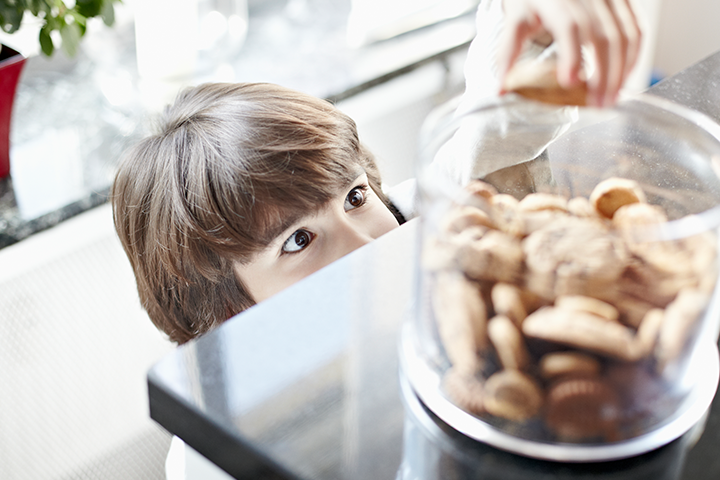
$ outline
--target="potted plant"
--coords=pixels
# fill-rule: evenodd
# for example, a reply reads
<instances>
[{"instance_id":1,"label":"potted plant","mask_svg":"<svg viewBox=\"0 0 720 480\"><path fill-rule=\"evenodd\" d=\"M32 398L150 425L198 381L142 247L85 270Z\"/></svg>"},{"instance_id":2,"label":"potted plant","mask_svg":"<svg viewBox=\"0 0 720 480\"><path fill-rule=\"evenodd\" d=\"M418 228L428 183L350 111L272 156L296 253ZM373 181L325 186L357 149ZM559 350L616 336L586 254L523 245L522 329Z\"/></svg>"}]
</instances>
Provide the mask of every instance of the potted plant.
<instances>
[{"instance_id":1,"label":"potted plant","mask_svg":"<svg viewBox=\"0 0 720 480\"><path fill-rule=\"evenodd\" d=\"M85 34L88 19L99 16L108 27L114 23L114 4L122 0L77 0L69 7L64 0L10 0L0 2L0 27L5 33L12 34L19 29L26 14L35 17L40 25L38 40L42 53L47 56L52 56L58 43L65 54L71 57L76 55L80 42ZM20 53L9 47L0 44L0 179L9 175L9 134L13 102L17 85L25 59Z\"/></svg>"}]
</instances>

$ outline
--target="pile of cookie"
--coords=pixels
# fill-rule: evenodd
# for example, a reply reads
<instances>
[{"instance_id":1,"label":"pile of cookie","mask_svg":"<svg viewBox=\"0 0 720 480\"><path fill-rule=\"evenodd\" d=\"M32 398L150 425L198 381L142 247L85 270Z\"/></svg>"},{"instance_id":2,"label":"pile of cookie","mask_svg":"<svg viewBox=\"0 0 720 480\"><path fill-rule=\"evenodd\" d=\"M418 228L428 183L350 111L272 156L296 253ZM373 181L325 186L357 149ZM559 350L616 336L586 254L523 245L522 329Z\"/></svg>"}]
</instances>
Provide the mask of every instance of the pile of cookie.
<instances>
[{"instance_id":1,"label":"pile of cookie","mask_svg":"<svg viewBox=\"0 0 720 480\"><path fill-rule=\"evenodd\" d=\"M432 309L439 337L450 364L441 386L451 401L471 414L506 425L537 424L552 439L562 441L613 441L642 433L643 426L655 421L663 404L670 370L683 355L709 302L717 276L717 238L710 232L676 240L656 241L638 236L638 232L669 221L662 207L649 203L637 182L623 178L610 178L599 183L589 196L569 199L557 194L533 193L519 200L481 181L474 181L443 215L435 235L425 240L422 263L430 283Z\"/></svg>"}]
</instances>

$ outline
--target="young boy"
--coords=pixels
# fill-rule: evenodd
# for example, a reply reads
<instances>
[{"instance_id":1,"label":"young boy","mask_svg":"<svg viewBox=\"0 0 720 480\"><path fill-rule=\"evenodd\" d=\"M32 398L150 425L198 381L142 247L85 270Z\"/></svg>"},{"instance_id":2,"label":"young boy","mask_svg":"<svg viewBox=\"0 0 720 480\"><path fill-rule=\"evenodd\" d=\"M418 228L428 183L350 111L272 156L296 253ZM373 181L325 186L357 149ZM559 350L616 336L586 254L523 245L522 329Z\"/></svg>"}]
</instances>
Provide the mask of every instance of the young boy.
<instances>
[{"instance_id":1,"label":"young boy","mask_svg":"<svg viewBox=\"0 0 720 480\"><path fill-rule=\"evenodd\" d=\"M113 186L112 199L116 229L135 272L140 298L152 321L175 342L182 344L397 226L403 219L382 191L379 173L370 153L360 144L354 122L327 102L274 85L262 84L211 84L185 90L167 111L159 131L126 153ZM463 105L500 92L503 76L529 43L556 41L559 61L558 80L566 87L578 83L581 66L581 45L592 46L597 73L589 80L589 103L600 106L612 104L637 55L640 30L627 0L485 0L478 10L478 35L471 47L466 67L467 88Z\"/></svg>"},{"instance_id":2,"label":"young boy","mask_svg":"<svg viewBox=\"0 0 720 480\"><path fill-rule=\"evenodd\" d=\"M117 230L135 272L140 297L153 322L174 341L181 344L397 226L398 220L380 187L379 173L372 157L359 143L354 122L327 102L282 87L266 84L209 84L184 91L166 113L161 134L147 138L127 154L118 173L112 195Z\"/></svg>"}]
</instances>

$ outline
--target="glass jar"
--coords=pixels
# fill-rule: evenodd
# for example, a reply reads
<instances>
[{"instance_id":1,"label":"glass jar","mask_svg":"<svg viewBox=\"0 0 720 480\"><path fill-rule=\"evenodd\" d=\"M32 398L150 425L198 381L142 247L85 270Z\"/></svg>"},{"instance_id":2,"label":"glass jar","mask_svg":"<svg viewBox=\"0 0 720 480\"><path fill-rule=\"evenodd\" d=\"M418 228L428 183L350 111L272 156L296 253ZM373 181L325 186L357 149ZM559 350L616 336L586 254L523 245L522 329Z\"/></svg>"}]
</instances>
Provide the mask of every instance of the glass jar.
<instances>
[{"instance_id":1,"label":"glass jar","mask_svg":"<svg viewBox=\"0 0 720 480\"><path fill-rule=\"evenodd\" d=\"M458 114L437 114L424 132L426 143L418 178L421 218L421 246L416 314L404 327L401 343L401 368L419 399L443 421L469 437L511 452L541 459L576 462L613 460L645 453L680 437L703 418L714 396L718 381L717 227L720 222L720 180L715 171L720 160L720 126L703 115L655 97L642 95L624 101L611 109L551 106L508 95Z\"/></svg>"}]
</instances>

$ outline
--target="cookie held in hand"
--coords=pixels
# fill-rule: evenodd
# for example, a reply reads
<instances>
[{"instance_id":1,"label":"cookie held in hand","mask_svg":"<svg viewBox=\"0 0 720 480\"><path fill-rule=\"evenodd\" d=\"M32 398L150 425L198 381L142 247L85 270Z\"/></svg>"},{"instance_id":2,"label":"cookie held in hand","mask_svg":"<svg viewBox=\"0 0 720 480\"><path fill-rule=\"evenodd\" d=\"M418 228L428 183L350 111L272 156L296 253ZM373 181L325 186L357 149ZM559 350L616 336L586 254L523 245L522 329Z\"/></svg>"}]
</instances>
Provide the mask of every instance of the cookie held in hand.
<instances>
[{"instance_id":1,"label":"cookie held in hand","mask_svg":"<svg viewBox=\"0 0 720 480\"><path fill-rule=\"evenodd\" d=\"M540 61L536 60L528 60L516 62L507 74L503 83L503 92L508 93L515 93L523 97L533 100L556 105L587 106L587 83L582 81L570 88L565 88L558 83L557 76L557 62L553 60Z\"/></svg>"}]
</instances>

